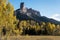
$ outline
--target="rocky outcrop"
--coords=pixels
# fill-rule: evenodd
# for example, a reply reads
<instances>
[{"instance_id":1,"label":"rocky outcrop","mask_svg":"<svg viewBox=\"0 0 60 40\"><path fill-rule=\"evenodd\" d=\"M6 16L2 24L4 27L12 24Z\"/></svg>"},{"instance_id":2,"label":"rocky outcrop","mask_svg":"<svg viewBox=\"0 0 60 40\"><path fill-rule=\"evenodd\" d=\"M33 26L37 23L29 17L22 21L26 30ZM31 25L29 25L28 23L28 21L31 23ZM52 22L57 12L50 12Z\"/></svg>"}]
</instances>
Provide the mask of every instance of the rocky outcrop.
<instances>
[{"instance_id":1,"label":"rocky outcrop","mask_svg":"<svg viewBox=\"0 0 60 40\"><path fill-rule=\"evenodd\" d=\"M41 16L39 11L33 10L34 9L30 8L29 9L24 7L23 5L22 7L14 11L14 14L18 20L33 20L37 22L48 22L56 24L60 24L60 22L53 19L48 18L44 16Z\"/></svg>"}]
</instances>

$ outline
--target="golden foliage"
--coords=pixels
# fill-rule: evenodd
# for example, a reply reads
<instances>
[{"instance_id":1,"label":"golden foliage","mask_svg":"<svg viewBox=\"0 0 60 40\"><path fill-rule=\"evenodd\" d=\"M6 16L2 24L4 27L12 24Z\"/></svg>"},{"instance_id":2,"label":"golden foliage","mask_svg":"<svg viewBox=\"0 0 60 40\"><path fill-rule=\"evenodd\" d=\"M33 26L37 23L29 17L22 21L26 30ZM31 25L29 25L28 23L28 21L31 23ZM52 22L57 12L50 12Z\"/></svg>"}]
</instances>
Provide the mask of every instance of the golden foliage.
<instances>
[{"instance_id":1,"label":"golden foliage","mask_svg":"<svg viewBox=\"0 0 60 40\"><path fill-rule=\"evenodd\" d=\"M23 20L19 22L19 25L17 26L18 23L18 20L16 19L16 16L14 16L14 7L9 2L7 2L7 0L0 0L0 36L1 34L5 34L5 35L13 35L14 33L15 35L22 35L22 34L25 34L25 33L29 35L30 33L37 35L39 34L40 35L40 34L43 34L43 32L46 32L47 31L47 34L51 34L52 36L53 32L55 32L56 31L56 33L60 35L60 31L59 30L60 30L60 25L56 25L49 22L48 22L45 23L45 22L40 22L39 24L38 22L32 20ZM26 33L27 30L28 32ZM56 30L57 30L57 31ZM30 32L31 31L31 32Z\"/></svg>"}]
</instances>

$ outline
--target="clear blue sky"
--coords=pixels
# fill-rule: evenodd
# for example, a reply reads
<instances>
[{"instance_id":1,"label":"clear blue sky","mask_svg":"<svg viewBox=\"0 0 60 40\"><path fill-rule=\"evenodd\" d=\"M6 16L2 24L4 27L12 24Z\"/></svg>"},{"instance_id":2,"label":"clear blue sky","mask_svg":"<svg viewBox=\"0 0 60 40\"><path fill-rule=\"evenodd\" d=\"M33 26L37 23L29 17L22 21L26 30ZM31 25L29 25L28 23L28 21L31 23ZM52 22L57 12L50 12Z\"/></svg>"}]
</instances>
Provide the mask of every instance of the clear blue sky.
<instances>
[{"instance_id":1,"label":"clear blue sky","mask_svg":"<svg viewBox=\"0 0 60 40\"><path fill-rule=\"evenodd\" d=\"M55 19L60 21L60 0L22 0L22 2L25 2L25 7L31 8L36 10L40 11L41 15L44 16ZM13 5L15 10L19 8L20 6L21 0L9 0L9 2Z\"/></svg>"}]
</instances>

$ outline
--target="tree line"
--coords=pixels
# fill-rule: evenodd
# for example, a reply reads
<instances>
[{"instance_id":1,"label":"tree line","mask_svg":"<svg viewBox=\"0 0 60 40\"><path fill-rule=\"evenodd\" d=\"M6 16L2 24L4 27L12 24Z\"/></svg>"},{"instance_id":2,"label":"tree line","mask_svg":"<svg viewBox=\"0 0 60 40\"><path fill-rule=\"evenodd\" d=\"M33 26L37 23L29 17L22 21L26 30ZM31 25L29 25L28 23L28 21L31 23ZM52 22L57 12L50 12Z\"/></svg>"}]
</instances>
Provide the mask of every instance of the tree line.
<instances>
[{"instance_id":1,"label":"tree line","mask_svg":"<svg viewBox=\"0 0 60 40\"><path fill-rule=\"evenodd\" d=\"M31 20L24 20L20 21L16 19L16 16L14 16L14 7L8 2L7 1L9 0L0 0L0 36L9 35L9 36L18 35L60 35L60 25L56 25L52 23L48 22L47 23L43 22L38 23L38 22Z\"/></svg>"}]
</instances>

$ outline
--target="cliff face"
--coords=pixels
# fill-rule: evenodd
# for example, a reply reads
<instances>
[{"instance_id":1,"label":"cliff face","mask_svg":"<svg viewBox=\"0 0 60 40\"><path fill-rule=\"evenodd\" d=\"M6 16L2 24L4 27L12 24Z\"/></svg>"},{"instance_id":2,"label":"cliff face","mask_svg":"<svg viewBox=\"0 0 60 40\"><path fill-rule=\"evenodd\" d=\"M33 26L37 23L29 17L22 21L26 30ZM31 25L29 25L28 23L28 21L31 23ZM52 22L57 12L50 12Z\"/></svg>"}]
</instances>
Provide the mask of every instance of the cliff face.
<instances>
[{"instance_id":1,"label":"cliff face","mask_svg":"<svg viewBox=\"0 0 60 40\"><path fill-rule=\"evenodd\" d=\"M37 11L30 8L30 9L26 8L26 12L22 12L22 10L21 9L17 9L17 10L16 9L14 13L16 16L17 19L19 19L19 20L23 20L23 19L31 19L31 18L33 19L36 18L37 16L39 17L41 16L39 11ZM29 16L27 17L27 16ZM32 17L30 18L30 17Z\"/></svg>"},{"instance_id":2,"label":"cliff face","mask_svg":"<svg viewBox=\"0 0 60 40\"><path fill-rule=\"evenodd\" d=\"M32 17L33 16L36 15L40 17L41 16L39 11L34 10L31 8L29 9L27 9L27 13L30 13Z\"/></svg>"},{"instance_id":3,"label":"cliff face","mask_svg":"<svg viewBox=\"0 0 60 40\"><path fill-rule=\"evenodd\" d=\"M48 18L44 16L41 16L39 11L33 10L34 9L30 8L29 9L24 7L23 5L22 7L14 11L14 14L18 20L33 20L37 22L48 22L56 24L60 24L60 22L53 19ZM22 2L22 4L23 4L23 3Z\"/></svg>"},{"instance_id":4,"label":"cliff face","mask_svg":"<svg viewBox=\"0 0 60 40\"><path fill-rule=\"evenodd\" d=\"M41 13L32 9L27 9L27 12L24 13L19 10L21 9L17 9L14 14L15 14L16 18L19 20L33 20L37 22L48 22L56 24L60 24L60 22L53 19L48 18L44 16L42 16L39 14Z\"/></svg>"}]
</instances>

